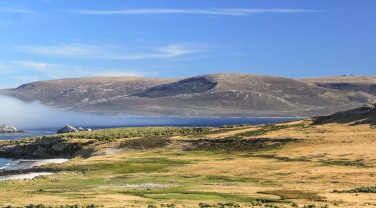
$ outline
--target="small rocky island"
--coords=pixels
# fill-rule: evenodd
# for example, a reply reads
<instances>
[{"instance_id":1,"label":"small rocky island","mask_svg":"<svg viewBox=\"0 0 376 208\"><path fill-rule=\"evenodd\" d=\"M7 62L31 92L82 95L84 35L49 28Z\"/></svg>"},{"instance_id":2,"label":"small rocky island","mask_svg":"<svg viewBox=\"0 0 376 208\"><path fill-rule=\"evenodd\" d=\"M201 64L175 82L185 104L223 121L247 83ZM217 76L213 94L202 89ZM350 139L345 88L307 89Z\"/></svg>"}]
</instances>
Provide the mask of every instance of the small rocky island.
<instances>
[{"instance_id":1,"label":"small rocky island","mask_svg":"<svg viewBox=\"0 0 376 208\"><path fill-rule=\"evenodd\" d=\"M66 123L65 127L62 128L57 131L58 134L66 133L75 132L90 131L92 130L90 128L86 129L85 129L81 127L79 127L77 128L67 124Z\"/></svg>"},{"instance_id":2,"label":"small rocky island","mask_svg":"<svg viewBox=\"0 0 376 208\"><path fill-rule=\"evenodd\" d=\"M26 133L26 132L22 130L18 130L16 127L7 125L8 124L2 124L4 125L0 126L0 133Z\"/></svg>"}]
</instances>

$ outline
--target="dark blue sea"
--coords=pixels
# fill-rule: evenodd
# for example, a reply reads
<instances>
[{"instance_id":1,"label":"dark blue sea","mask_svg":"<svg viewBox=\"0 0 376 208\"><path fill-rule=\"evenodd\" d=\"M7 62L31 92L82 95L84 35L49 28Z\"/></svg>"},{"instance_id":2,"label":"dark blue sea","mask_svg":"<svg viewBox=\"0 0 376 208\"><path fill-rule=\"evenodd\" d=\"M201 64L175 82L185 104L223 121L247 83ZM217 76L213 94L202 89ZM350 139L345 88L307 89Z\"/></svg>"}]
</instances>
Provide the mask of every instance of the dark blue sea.
<instances>
[{"instance_id":1,"label":"dark blue sea","mask_svg":"<svg viewBox=\"0 0 376 208\"><path fill-rule=\"evenodd\" d=\"M132 120L128 120L124 125L111 126L102 125L104 126L88 126L82 123L81 127L90 128L94 130L99 129L121 127L131 127L154 126L199 126L218 127L226 125L231 125L248 124L253 125L273 123L300 119L298 118L191 118L173 117L171 118L132 118ZM0 140L12 140L30 137L37 136L50 135L56 133L58 129L65 126L61 126L59 127L54 127L34 129L20 129L25 131L28 133L6 134L0 134ZM9 159L0 158L0 169L10 163L11 160ZM73 125L77 127L81 125L79 125Z\"/></svg>"}]
</instances>

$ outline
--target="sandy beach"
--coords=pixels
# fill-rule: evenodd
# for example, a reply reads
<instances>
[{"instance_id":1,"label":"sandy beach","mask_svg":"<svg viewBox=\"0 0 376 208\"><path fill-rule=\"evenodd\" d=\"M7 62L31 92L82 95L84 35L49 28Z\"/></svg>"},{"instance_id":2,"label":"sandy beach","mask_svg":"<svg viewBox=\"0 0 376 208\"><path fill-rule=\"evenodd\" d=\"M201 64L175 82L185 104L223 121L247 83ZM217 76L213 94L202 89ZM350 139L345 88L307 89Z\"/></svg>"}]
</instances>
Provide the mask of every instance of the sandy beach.
<instances>
[{"instance_id":1,"label":"sandy beach","mask_svg":"<svg viewBox=\"0 0 376 208\"><path fill-rule=\"evenodd\" d=\"M18 160L15 160L11 162L9 166L4 167L2 170L19 170L26 169L30 168L47 164L52 163L56 163L58 164L63 163L68 161L68 159L22 159Z\"/></svg>"},{"instance_id":2,"label":"sandy beach","mask_svg":"<svg viewBox=\"0 0 376 208\"><path fill-rule=\"evenodd\" d=\"M38 176L48 175L52 175L54 173L45 172L42 172L38 173L34 173L22 174L12 175L4 176L0 176L0 181L3 180L17 180L30 179L34 178Z\"/></svg>"},{"instance_id":3,"label":"sandy beach","mask_svg":"<svg viewBox=\"0 0 376 208\"><path fill-rule=\"evenodd\" d=\"M8 171L17 170L29 169L30 168L39 166L47 164L54 163L60 164L68 161L68 159L65 159L62 158L58 159L24 159L16 160L12 161L9 165L2 168L0 170ZM39 173L35 173L21 174L4 176L0 176L0 180L17 180L30 179L38 176L45 175L50 175L54 173L45 172L41 172Z\"/></svg>"}]
</instances>

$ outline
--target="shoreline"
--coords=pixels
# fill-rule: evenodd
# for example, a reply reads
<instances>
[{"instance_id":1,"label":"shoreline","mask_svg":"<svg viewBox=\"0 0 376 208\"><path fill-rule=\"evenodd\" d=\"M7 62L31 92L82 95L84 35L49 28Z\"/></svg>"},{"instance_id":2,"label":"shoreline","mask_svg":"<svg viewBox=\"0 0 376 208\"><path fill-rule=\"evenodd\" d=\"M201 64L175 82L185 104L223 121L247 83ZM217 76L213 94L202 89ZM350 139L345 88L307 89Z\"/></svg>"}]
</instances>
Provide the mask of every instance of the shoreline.
<instances>
[{"instance_id":1,"label":"shoreline","mask_svg":"<svg viewBox=\"0 0 376 208\"><path fill-rule=\"evenodd\" d=\"M51 172L34 172L19 174L12 174L12 172L30 169L34 167L36 167L52 163L60 164L69 161L69 159L59 158L57 159L19 159L13 160L5 166L0 168L0 171L4 171L4 175L0 176L0 181L7 180L16 180L31 179L36 177L38 176L55 174ZM6 173L9 172L9 174Z\"/></svg>"},{"instance_id":2,"label":"shoreline","mask_svg":"<svg viewBox=\"0 0 376 208\"><path fill-rule=\"evenodd\" d=\"M17 180L32 179L39 176L46 176L54 174L55 173L47 172L41 172L37 173L30 173L22 174L10 175L0 176L0 181L11 180Z\"/></svg>"},{"instance_id":3,"label":"shoreline","mask_svg":"<svg viewBox=\"0 0 376 208\"><path fill-rule=\"evenodd\" d=\"M68 161L70 159L59 158L57 159L19 159L11 160L11 162L7 166L0 168L0 170L10 171L19 170L29 169L34 167L41 166L46 164L53 163L60 164Z\"/></svg>"},{"instance_id":4,"label":"shoreline","mask_svg":"<svg viewBox=\"0 0 376 208\"><path fill-rule=\"evenodd\" d=\"M29 132L23 131L0 131L0 134L25 134Z\"/></svg>"}]
</instances>

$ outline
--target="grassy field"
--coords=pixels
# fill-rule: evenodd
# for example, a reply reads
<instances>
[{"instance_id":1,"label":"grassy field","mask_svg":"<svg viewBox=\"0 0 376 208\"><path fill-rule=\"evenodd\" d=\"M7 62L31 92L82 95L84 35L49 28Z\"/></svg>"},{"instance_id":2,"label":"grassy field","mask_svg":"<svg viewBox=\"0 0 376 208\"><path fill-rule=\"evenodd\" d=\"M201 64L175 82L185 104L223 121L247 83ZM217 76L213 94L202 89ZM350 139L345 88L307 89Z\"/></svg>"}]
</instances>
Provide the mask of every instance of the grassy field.
<instances>
[{"instance_id":1,"label":"grassy field","mask_svg":"<svg viewBox=\"0 0 376 208\"><path fill-rule=\"evenodd\" d=\"M376 130L374 125L369 123L339 122L322 122L318 125L314 119L271 125L249 126L231 126L224 128L209 128L195 129L163 128L117 129L87 133L60 135L61 140L83 144L74 154L74 158L65 164L53 164L37 168L33 171L55 171L54 175L44 176L29 180L0 182L0 206L31 207L150 207L305 207L376 207L375 181L376 171L375 147L376 143ZM80 157L80 152L91 152ZM105 139L106 135L112 135L110 139Z\"/></svg>"}]
</instances>

